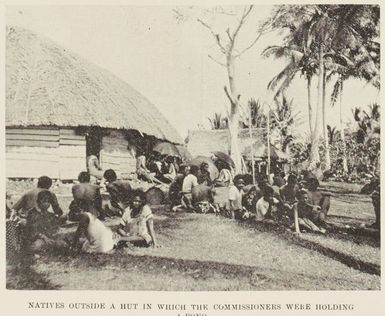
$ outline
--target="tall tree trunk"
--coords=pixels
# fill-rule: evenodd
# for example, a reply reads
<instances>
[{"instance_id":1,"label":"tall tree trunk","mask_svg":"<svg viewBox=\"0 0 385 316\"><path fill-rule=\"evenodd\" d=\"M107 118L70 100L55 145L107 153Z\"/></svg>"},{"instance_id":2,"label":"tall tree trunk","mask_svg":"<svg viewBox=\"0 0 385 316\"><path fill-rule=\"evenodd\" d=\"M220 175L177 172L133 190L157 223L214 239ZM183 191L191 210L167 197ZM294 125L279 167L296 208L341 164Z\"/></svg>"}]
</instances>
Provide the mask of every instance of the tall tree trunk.
<instances>
[{"instance_id":1,"label":"tall tree trunk","mask_svg":"<svg viewBox=\"0 0 385 316\"><path fill-rule=\"evenodd\" d=\"M311 147L310 164L309 169L313 169L317 168L317 164L320 162L319 151L319 138L320 126L322 115L322 102L323 80L323 75L324 71L323 66L324 62L323 61L323 47L321 43L319 50L319 75L318 80L317 103L315 124L311 139Z\"/></svg>"},{"instance_id":2,"label":"tall tree trunk","mask_svg":"<svg viewBox=\"0 0 385 316\"><path fill-rule=\"evenodd\" d=\"M344 130L343 121L342 108L343 110L343 81L341 77L340 78L340 133L342 146L343 164L343 170L346 174L348 171L347 159L346 152L346 147Z\"/></svg>"},{"instance_id":3,"label":"tall tree trunk","mask_svg":"<svg viewBox=\"0 0 385 316\"><path fill-rule=\"evenodd\" d=\"M323 134L325 145L325 170L330 170L331 168L330 154L328 134L326 120L326 73L325 68L323 73L322 98L322 112L323 130Z\"/></svg>"},{"instance_id":4,"label":"tall tree trunk","mask_svg":"<svg viewBox=\"0 0 385 316\"><path fill-rule=\"evenodd\" d=\"M309 121L310 135L314 134L313 133L313 122L312 124L313 116L312 110L311 95L311 86L312 78L311 76L307 76L307 89L308 105Z\"/></svg>"},{"instance_id":5,"label":"tall tree trunk","mask_svg":"<svg viewBox=\"0 0 385 316\"><path fill-rule=\"evenodd\" d=\"M231 105L231 109L229 119L230 148L230 154L235 164L235 173L237 174L241 172L241 154L239 148L238 134L239 130L239 99L236 87L235 78L235 62L234 58L230 52L226 59L226 66L228 74L229 83L230 91L230 95L232 99Z\"/></svg>"}]
</instances>

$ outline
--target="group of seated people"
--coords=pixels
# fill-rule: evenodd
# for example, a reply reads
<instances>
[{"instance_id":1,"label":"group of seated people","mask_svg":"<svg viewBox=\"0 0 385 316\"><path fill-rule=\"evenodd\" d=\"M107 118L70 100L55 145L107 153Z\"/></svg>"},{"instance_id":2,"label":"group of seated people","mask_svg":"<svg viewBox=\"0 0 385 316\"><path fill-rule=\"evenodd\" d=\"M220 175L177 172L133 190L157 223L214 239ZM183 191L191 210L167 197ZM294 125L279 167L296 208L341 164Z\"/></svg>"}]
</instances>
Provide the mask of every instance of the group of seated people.
<instances>
[{"instance_id":1,"label":"group of seated people","mask_svg":"<svg viewBox=\"0 0 385 316\"><path fill-rule=\"evenodd\" d=\"M169 198L171 202L170 209L175 211L180 207L191 210L195 209L197 205L202 206L202 200L198 196L203 196L208 197L207 202L212 203L213 201L211 193L211 189L215 187L227 187L231 185L233 180L232 174L228 165L224 164L221 168L218 176L214 179L211 178L209 162L202 162L199 167L195 165L182 165L180 168L180 172L170 185L169 190Z\"/></svg>"},{"instance_id":2,"label":"group of seated people","mask_svg":"<svg viewBox=\"0 0 385 316\"><path fill-rule=\"evenodd\" d=\"M111 169L104 171L105 188L109 194L109 200L103 201L100 191L101 187L90 183L90 174L86 172L81 172L78 177L79 183L73 185L72 190L73 200L70 205L68 214L64 214L58 202L56 195L50 190L53 181L48 177L43 176L38 179L37 187L26 192L7 212L7 218L11 221L18 222L21 252L28 254L34 254L56 248L66 248L88 252L108 252L119 246L130 245L147 247L151 246L156 247L157 242L153 224L153 217L151 209L146 203L145 193L141 190L133 190L129 182L125 180L118 180L115 171ZM57 237L60 226L69 222L76 222L78 226L72 239ZM104 223L105 217L119 216L119 225L114 231Z\"/></svg>"},{"instance_id":3,"label":"group of seated people","mask_svg":"<svg viewBox=\"0 0 385 316\"><path fill-rule=\"evenodd\" d=\"M245 187L242 176L238 176L234 181L234 185L229 192L229 208L232 218L254 220L258 222L265 221L278 221L288 223L295 229L296 233L300 233L300 229L314 232L325 233L325 220L330 207L330 193L319 191L319 181L315 178L310 178L305 182L299 182L296 174L290 174L287 179L287 183L279 187L275 185L270 185L267 178L261 177L258 181L258 186L253 186Z\"/></svg>"},{"instance_id":4,"label":"group of seated people","mask_svg":"<svg viewBox=\"0 0 385 316\"><path fill-rule=\"evenodd\" d=\"M139 180L147 181L152 183L159 184L168 184L172 182L176 177L180 167L181 161L180 157L166 155L162 155L156 152L152 152L147 159L144 152L140 151L137 154L136 172Z\"/></svg>"},{"instance_id":5,"label":"group of seated people","mask_svg":"<svg viewBox=\"0 0 385 316\"><path fill-rule=\"evenodd\" d=\"M205 213L210 210L218 213L222 212L227 216L238 220L270 221L274 220L290 222L298 234L302 229L325 234L325 220L330 207L330 193L319 191L319 182L314 176L299 180L295 174L290 174L287 178L287 184L283 173L278 173L269 181L268 177L259 177L257 186L251 185L245 185L249 175L236 175L229 184L226 201L221 205L214 204L214 197L218 189L214 187L221 187L224 183L211 180L207 163L202 163L200 167L194 166L186 166L182 168L184 174L179 175L170 187L171 209L175 211L179 208Z\"/></svg>"}]
</instances>

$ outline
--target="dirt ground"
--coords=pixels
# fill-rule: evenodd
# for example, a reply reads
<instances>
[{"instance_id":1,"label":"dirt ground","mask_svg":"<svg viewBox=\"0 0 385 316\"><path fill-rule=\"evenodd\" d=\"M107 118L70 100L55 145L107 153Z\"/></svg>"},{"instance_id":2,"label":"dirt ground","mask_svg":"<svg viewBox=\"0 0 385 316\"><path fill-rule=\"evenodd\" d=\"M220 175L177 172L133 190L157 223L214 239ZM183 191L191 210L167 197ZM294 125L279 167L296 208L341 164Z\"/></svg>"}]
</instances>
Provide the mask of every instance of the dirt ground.
<instances>
[{"instance_id":1,"label":"dirt ground","mask_svg":"<svg viewBox=\"0 0 385 316\"><path fill-rule=\"evenodd\" d=\"M249 223L242 223L212 214L204 215L183 212L173 213L164 208L153 209L155 216L155 227L161 248L130 248L118 250L111 254L90 254L52 253L41 256L29 267L23 269L8 267L7 276L7 288L12 289L115 290L176 290L180 291L229 290L380 290L380 244L378 231L360 228L361 223L370 224L375 220L369 196L357 194L359 188L351 187L347 188L338 183L331 183L326 185L333 194L329 220L330 225L326 236L307 233L300 238L295 236L283 226ZM75 226L61 227L60 235L67 235L74 232ZM114 227L116 220L109 220L108 225ZM65 204L69 201L62 199L61 203Z\"/></svg>"}]
</instances>

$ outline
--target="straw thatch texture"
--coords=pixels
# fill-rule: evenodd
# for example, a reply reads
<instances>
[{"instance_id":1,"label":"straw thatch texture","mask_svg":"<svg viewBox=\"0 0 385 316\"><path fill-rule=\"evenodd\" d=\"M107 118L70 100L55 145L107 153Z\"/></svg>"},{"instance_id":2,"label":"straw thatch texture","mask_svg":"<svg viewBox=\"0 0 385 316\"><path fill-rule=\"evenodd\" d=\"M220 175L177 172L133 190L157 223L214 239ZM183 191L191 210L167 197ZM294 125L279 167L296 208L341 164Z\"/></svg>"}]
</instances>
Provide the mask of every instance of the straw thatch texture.
<instances>
[{"instance_id":1,"label":"straw thatch texture","mask_svg":"<svg viewBox=\"0 0 385 316\"><path fill-rule=\"evenodd\" d=\"M125 129L134 129L155 137L177 143L183 142L179 135L153 104L129 85L109 72L90 63L47 39L40 37L33 33L18 27L8 27L6 33L6 126L52 126L98 126L106 128Z\"/></svg>"}]
</instances>

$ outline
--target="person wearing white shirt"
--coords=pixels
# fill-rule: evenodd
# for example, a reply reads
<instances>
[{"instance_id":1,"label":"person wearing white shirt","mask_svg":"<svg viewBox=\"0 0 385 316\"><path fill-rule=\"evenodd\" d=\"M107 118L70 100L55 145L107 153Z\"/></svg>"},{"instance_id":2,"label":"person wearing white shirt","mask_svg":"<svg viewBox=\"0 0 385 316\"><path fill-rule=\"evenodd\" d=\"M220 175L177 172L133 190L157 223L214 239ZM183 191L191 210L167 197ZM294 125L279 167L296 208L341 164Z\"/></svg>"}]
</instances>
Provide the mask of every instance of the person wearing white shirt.
<instances>
[{"instance_id":1,"label":"person wearing white shirt","mask_svg":"<svg viewBox=\"0 0 385 316\"><path fill-rule=\"evenodd\" d=\"M263 196L257 201L256 206L255 221L259 222L264 220L271 215L272 210L273 206L279 202L278 200L273 197L274 193L274 189L270 186L265 186L263 190Z\"/></svg>"},{"instance_id":2,"label":"person wearing white shirt","mask_svg":"<svg viewBox=\"0 0 385 316\"><path fill-rule=\"evenodd\" d=\"M231 218L234 219L239 215L239 217L242 210L242 200L244 184L244 180L241 178L239 178L234 181L235 185L230 186L229 189L228 205L228 209L231 215Z\"/></svg>"},{"instance_id":3,"label":"person wearing white shirt","mask_svg":"<svg viewBox=\"0 0 385 316\"><path fill-rule=\"evenodd\" d=\"M192 202L192 188L198 185L198 178L197 178L199 170L198 166L197 166L192 165L190 169L190 173L184 178L182 186L182 193L183 195L182 200L182 204L185 208L189 209L193 209Z\"/></svg>"}]
</instances>

